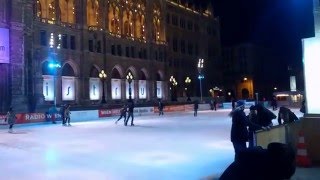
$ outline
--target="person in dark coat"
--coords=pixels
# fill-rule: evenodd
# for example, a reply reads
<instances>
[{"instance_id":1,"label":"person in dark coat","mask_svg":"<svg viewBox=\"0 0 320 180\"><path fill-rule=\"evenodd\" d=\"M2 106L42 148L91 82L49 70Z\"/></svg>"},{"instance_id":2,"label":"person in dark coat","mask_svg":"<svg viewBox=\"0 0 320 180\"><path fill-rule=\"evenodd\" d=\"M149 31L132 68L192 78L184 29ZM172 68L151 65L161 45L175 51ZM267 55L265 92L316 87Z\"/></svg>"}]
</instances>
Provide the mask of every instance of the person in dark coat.
<instances>
[{"instance_id":1,"label":"person in dark coat","mask_svg":"<svg viewBox=\"0 0 320 180\"><path fill-rule=\"evenodd\" d=\"M234 98L232 98L232 103L231 101L232 107L232 109L235 109L236 105L236 102Z\"/></svg>"},{"instance_id":2,"label":"person in dark coat","mask_svg":"<svg viewBox=\"0 0 320 180\"><path fill-rule=\"evenodd\" d=\"M276 96L273 96L273 98L271 102L272 109L273 111L277 110L277 101Z\"/></svg>"},{"instance_id":3,"label":"person in dark coat","mask_svg":"<svg viewBox=\"0 0 320 180\"><path fill-rule=\"evenodd\" d=\"M249 142L249 148L254 147L255 145L255 133L256 131L261 129L262 128L258 128L254 126L249 126L249 138L248 136ZM250 110L250 111L248 115L247 116L248 120L252 123L257 124L259 124L256 110L254 105L253 105L249 108Z\"/></svg>"},{"instance_id":4,"label":"person in dark coat","mask_svg":"<svg viewBox=\"0 0 320 180\"><path fill-rule=\"evenodd\" d=\"M163 108L164 110L164 105L162 101L160 99L158 103L159 116L162 115L164 115Z\"/></svg>"},{"instance_id":5,"label":"person in dark coat","mask_svg":"<svg viewBox=\"0 0 320 180\"><path fill-rule=\"evenodd\" d=\"M219 180L279 180L290 179L294 174L296 169L295 160L295 152L293 148L289 145L280 143L273 142L268 145L267 150L260 147L256 147L247 149L239 154L239 159L230 164L220 177Z\"/></svg>"},{"instance_id":6,"label":"person in dark coat","mask_svg":"<svg viewBox=\"0 0 320 180\"><path fill-rule=\"evenodd\" d=\"M283 124L285 124L293 122L297 120L299 120L299 119L291 110L287 108L282 106L283 107L280 107L278 114L278 122L280 126L282 124L282 120L283 120Z\"/></svg>"},{"instance_id":7,"label":"person in dark coat","mask_svg":"<svg viewBox=\"0 0 320 180\"><path fill-rule=\"evenodd\" d=\"M199 105L198 101L196 100L194 103L194 117L198 116L197 115L197 113Z\"/></svg>"},{"instance_id":8,"label":"person in dark coat","mask_svg":"<svg viewBox=\"0 0 320 180\"><path fill-rule=\"evenodd\" d=\"M124 123L126 121L127 107L127 105L125 104L120 111L120 116L115 122L116 125L120 119L121 120L123 116L124 120Z\"/></svg>"},{"instance_id":9,"label":"person in dark coat","mask_svg":"<svg viewBox=\"0 0 320 180\"><path fill-rule=\"evenodd\" d=\"M13 125L15 124L16 118L16 114L14 112L12 107L10 107L8 112L7 113L5 121L8 121L9 127L9 131L7 132L12 133L13 131Z\"/></svg>"},{"instance_id":10,"label":"person in dark coat","mask_svg":"<svg viewBox=\"0 0 320 180\"><path fill-rule=\"evenodd\" d=\"M213 105L214 110L216 111L217 109L217 102L218 101L214 100Z\"/></svg>"},{"instance_id":11,"label":"person in dark coat","mask_svg":"<svg viewBox=\"0 0 320 180\"><path fill-rule=\"evenodd\" d=\"M255 106L255 107L257 111L257 115L259 124L262 126L269 127L273 126L272 120L275 119L276 119L277 116L272 112L269 109L265 108L262 104L258 104L256 105Z\"/></svg>"},{"instance_id":12,"label":"person in dark coat","mask_svg":"<svg viewBox=\"0 0 320 180\"><path fill-rule=\"evenodd\" d=\"M306 110L305 101L304 99L301 103L300 112L305 113L306 113Z\"/></svg>"},{"instance_id":13,"label":"person in dark coat","mask_svg":"<svg viewBox=\"0 0 320 180\"><path fill-rule=\"evenodd\" d=\"M129 100L128 109L128 115L124 125L127 126L128 121L131 116L131 126L134 126L133 122L134 118L134 113L133 115L134 109L134 104L133 100Z\"/></svg>"},{"instance_id":14,"label":"person in dark coat","mask_svg":"<svg viewBox=\"0 0 320 180\"><path fill-rule=\"evenodd\" d=\"M257 128L261 128L265 130L266 130L266 128L259 125L253 123L248 120L246 115L244 111L245 107L245 102L241 100L240 99L237 103L236 108L232 111L230 112L229 116L232 117L231 137L231 141L233 144L234 149L235 153L235 159L237 159L239 155L240 151L244 150L248 147L246 147L246 143L248 140L248 131L247 126L251 126Z\"/></svg>"}]
</instances>

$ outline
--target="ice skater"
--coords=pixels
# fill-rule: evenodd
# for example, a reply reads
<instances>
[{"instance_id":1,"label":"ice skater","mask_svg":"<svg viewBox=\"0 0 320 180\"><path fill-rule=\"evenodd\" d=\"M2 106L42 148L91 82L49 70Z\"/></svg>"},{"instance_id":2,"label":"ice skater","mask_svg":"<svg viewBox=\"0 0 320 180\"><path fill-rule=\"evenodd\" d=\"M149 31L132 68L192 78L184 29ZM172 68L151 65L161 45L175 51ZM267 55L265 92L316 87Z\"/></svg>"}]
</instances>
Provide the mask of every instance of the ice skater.
<instances>
[{"instance_id":1,"label":"ice skater","mask_svg":"<svg viewBox=\"0 0 320 180\"><path fill-rule=\"evenodd\" d=\"M133 115L134 109L134 103L132 99L130 101L129 99L128 111L128 115L124 125L127 126L128 121L131 116L131 126L134 126L133 122L134 118L134 113Z\"/></svg>"},{"instance_id":2,"label":"ice skater","mask_svg":"<svg viewBox=\"0 0 320 180\"><path fill-rule=\"evenodd\" d=\"M16 120L16 116L14 112L12 107L10 107L9 111L7 113L5 121L8 121L9 127L9 128L8 132L11 133L13 132L13 125L14 125Z\"/></svg>"},{"instance_id":3,"label":"ice skater","mask_svg":"<svg viewBox=\"0 0 320 180\"><path fill-rule=\"evenodd\" d=\"M65 126L67 122L68 126L71 126L70 121L71 118L70 117L71 112L70 111L70 105L68 104L65 109L64 112L65 124L64 124Z\"/></svg>"},{"instance_id":4,"label":"ice skater","mask_svg":"<svg viewBox=\"0 0 320 180\"><path fill-rule=\"evenodd\" d=\"M116 125L120 119L121 120L123 116L124 120L124 124L126 121L127 107L127 105L124 105L122 109L120 111L120 116L115 122Z\"/></svg>"},{"instance_id":5,"label":"ice skater","mask_svg":"<svg viewBox=\"0 0 320 180\"><path fill-rule=\"evenodd\" d=\"M159 116L162 115L164 115L163 108L164 110L164 106L161 100L159 100L158 104Z\"/></svg>"},{"instance_id":6,"label":"ice skater","mask_svg":"<svg viewBox=\"0 0 320 180\"><path fill-rule=\"evenodd\" d=\"M197 115L198 108L199 104L198 106L198 102L199 101L195 100L194 105L194 117L198 116Z\"/></svg>"}]
</instances>

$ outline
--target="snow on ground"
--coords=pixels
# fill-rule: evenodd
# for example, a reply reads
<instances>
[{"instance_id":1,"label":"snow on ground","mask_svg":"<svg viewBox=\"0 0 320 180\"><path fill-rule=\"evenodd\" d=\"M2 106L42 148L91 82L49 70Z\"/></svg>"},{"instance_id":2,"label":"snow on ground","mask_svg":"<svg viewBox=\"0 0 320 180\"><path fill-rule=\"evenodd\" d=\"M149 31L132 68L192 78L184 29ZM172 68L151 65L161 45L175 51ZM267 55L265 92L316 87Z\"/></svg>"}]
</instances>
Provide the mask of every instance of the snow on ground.
<instances>
[{"instance_id":1,"label":"snow on ground","mask_svg":"<svg viewBox=\"0 0 320 180\"><path fill-rule=\"evenodd\" d=\"M219 110L215 111L199 111L197 117L193 117L193 112L168 113L163 116L153 115L135 117L134 126L123 126L123 121L119 121L118 125L114 123L117 117L108 118L103 120L92 120L85 122L73 122L71 127L64 127L59 124L47 124L19 125L14 129L15 133L9 134L5 128L0 128L0 158L1 176L5 179L35 179L39 180L46 179L70 179L85 180L89 179L100 180L121 180L126 179L151 180L191 180L198 179L208 176L218 177L234 159L233 147L229 139L231 123L231 118L227 116L230 110ZM297 116L302 115L295 109Z\"/></svg>"}]
</instances>

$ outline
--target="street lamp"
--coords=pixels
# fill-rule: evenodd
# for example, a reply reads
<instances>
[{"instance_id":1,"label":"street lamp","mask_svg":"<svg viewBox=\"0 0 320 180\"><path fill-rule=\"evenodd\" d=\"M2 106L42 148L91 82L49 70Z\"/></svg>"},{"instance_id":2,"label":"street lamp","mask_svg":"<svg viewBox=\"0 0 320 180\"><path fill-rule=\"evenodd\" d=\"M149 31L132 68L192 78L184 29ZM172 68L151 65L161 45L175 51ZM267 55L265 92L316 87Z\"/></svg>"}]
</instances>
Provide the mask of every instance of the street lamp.
<instances>
[{"instance_id":1,"label":"street lamp","mask_svg":"<svg viewBox=\"0 0 320 180\"><path fill-rule=\"evenodd\" d=\"M106 83L104 83L107 77L107 75L104 70L101 70L100 74L99 72L99 77L102 83L102 97L101 104L102 104L106 103L105 96L105 88L104 84Z\"/></svg>"},{"instance_id":2,"label":"street lamp","mask_svg":"<svg viewBox=\"0 0 320 180\"><path fill-rule=\"evenodd\" d=\"M129 87L129 100L133 100L132 99L131 84L133 79L133 76L131 72L129 71L126 77L127 81L128 79Z\"/></svg>"},{"instance_id":3,"label":"street lamp","mask_svg":"<svg viewBox=\"0 0 320 180\"><path fill-rule=\"evenodd\" d=\"M50 69L54 69L54 74L53 78L54 82L53 81L54 85L54 89L53 87L54 95L54 107L56 107L57 102L56 98L57 100L56 95L57 97L56 92L57 92L56 90L57 84L56 84L57 82L56 81L58 69L62 67L61 66L60 63L56 62L50 62L48 65L48 66Z\"/></svg>"},{"instance_id":4,"label":"street lamp","mask_svg":"<svg viewBox=\"0 0 320 180\"><path fill-rule=\"evenodd\" d=\"M186 87L187 101L191 100L190 99L190 96L188 88L190 83L191 83L191 79L188 77L186 77L185 81L187 88Z\"/></svg>"},{"instance_id":5,"label":"street lamp","mask_svg":"<svg viewBox=\"0 0 320 180\"><path fill-rule=\"evenodd\" d=\"M172 91L171 98L172 102L175 98L174 99L174 95L175 91L174 93L175 88L174 87L178 85L177 81L176 80L172 75L169 80L172 86Z\"/></svg>"},{"instance_id":6,"label":"street lamp","mask_svg":"<svg viewBox=\"0 0 320 180\"><path fill-rule=\"evenodd\" d=\"M205 77L202 75L202 71L204 64L204 59L200 58L199 58L198 62L198 66L197 66L199 74L198 78L200 83L200 93L201 99L200 99L202 103L202 85L201 80Z\"/></svg>"}]
</instances>

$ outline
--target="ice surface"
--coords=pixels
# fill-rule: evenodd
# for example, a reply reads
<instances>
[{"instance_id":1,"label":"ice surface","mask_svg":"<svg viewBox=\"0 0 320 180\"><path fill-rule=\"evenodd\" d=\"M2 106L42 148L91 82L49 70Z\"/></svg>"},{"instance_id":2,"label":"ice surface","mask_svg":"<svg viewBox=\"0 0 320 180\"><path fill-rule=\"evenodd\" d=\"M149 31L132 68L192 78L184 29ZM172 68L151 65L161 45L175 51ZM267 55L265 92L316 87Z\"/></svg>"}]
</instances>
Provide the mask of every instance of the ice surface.
<instances>
[{"instance_id":1,"label":"ice surface","mask_svg":"<svg viewBox=\"0 0 320 180\"><path fill-rule=\"evenodd\" d=\"M13 134L8 133L6 128L0 128L0 167L1 179L32 179L36 180L49 179L104 180L123 180L127 179L134 180L187 180L200 179L207 176L218 177L233 160L234 156L232 145L229 139L231 120L228 116L229 110L220 110L216 111L200 111L197 117L193 117L193 112L167 113L163 116L154 115L140 116L135 117L135 127L123 126L123 121L119 121L118 125L114 123L117 117L108 118L103 120L91 120L87 122L73 122L71 127L65 127L60 124L51 124L23 125L15 127ZM297 115L302 116L296 109Z\"/></svg>"}]
</instances>

